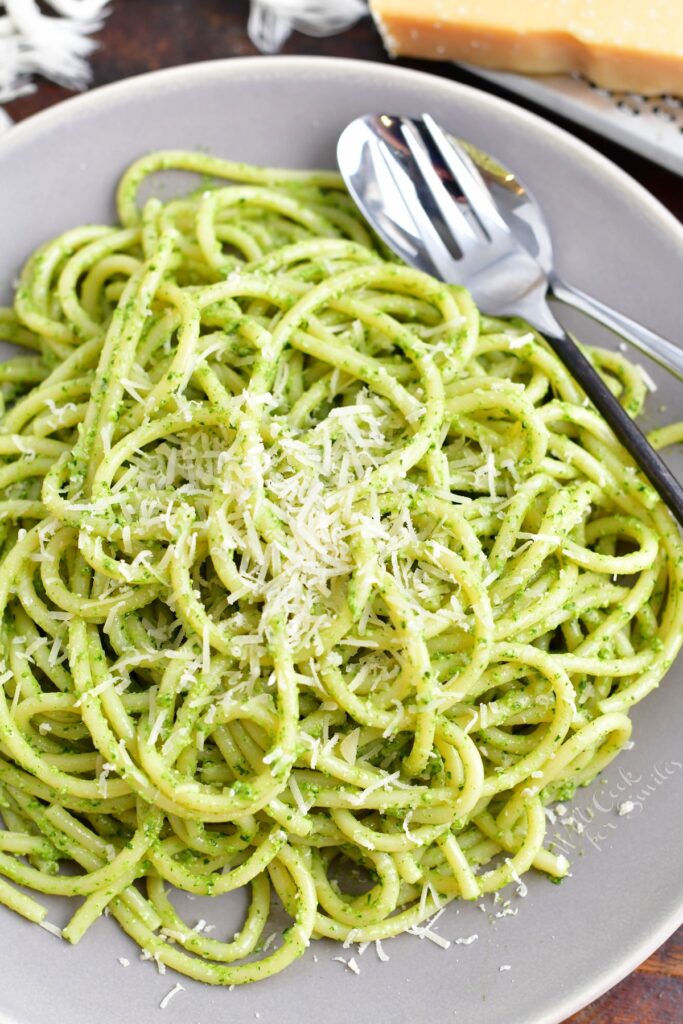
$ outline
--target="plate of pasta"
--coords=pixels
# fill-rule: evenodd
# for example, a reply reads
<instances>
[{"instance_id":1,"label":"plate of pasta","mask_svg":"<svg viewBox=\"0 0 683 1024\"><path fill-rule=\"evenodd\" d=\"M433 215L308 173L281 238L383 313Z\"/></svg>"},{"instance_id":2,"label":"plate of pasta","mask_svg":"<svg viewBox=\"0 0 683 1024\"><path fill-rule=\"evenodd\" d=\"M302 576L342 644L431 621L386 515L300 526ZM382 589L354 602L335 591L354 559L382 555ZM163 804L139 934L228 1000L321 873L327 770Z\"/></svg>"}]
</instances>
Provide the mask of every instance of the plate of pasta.
<instances>
[{"instance_id":1,"label":"plate of pasta","mask_svg":"<svg viewBox=\"0 0 683 1024\"><path fill-rule=\"evenodd\" d=\"M114 1024L153 1019L206 1022L219 1015L282 1024L415 1020L557 1024L620 979L672 932L683 917L682 774L676 717L683 624L683 542L671 517L562 365L528 324L486 317L465 291L398 263L369 231L333 169L336 136L352 118L371 109L423 110L515 168L546 206L561 267L572 279L680 341L677 305L683 254L681 226L619 170L572 137L501 100L431 76L340 59L258 58L192 66L133 79L71 101L14 129L0 142L0 399L0 909L5 977L0 1017L14 1024L53 1019ZM583 320L562 314L613 391L677 468L679 384Z\"/></svg>"}]
</instances>

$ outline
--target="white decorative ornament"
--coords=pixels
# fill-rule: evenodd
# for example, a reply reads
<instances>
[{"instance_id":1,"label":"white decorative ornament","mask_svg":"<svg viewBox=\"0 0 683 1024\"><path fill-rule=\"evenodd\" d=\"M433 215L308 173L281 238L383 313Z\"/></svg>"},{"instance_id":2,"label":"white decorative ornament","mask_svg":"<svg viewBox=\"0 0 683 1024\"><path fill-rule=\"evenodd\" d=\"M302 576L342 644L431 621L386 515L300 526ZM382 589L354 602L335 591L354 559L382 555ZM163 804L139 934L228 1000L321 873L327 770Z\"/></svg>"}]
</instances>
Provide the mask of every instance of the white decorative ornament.
<instances>
[{"instance_id":1,"label":"white decorative ornament","mask_svg":"<svg viewBox=\"0 0 683 1024\"><path fill-rule=\"evenodd\" d=\"M107 13L107 0L46 0L56 15L42 13L36 0L0 0L0 104L34 91L32 75L39 74L70 88L81 89L87 86L90 80L90 71L86 58L97 45L89 36L100 28ZM0 111L0 132L7 127L7 115Z\"/></svg>"},{"instance_id":2,"label":"white decorative ornament","mask_svg":"<svg viewBox=\"0 0 683 1024\"><path fill-rule=\"evenodd\" d=\"M73 89L83 89L90 83L91 72L86 59L97 46L90 36L100 28L108 12L108 0L45 0L55 15L43 13L35 0L0 0L0 104L35 91L33 76L38 74ZM367 0L252 0L248 25L250 39L262 52L277 53L292 31L297 30L312 36L327 36L343 31L367 13ZM0 107L0 135L13 123Z\"/></svg>"},{"instance_id":3,"label":"white decorative ornament","mask_svg":"<svg viewBox=\"0 0 683 1024\"><path fill-rule=\"evenodd\" d=\"M251 41L262 52L273 53L278 52L292 31L296 30L315 37L321 37L342 32L368 13L367 3L363 0L252 0L248 25L248 31Z\"/></svg>"}]
</instances>

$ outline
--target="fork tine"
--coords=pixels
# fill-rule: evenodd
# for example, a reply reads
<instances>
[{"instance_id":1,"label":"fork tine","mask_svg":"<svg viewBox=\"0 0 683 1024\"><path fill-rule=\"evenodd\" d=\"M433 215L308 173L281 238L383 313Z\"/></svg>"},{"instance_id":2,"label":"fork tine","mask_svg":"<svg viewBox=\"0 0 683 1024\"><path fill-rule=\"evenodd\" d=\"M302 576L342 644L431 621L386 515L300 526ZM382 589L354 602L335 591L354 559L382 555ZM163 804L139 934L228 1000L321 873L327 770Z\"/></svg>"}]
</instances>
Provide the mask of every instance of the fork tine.
<instances>
[{"instance_id":1,"label":"fork tine","mask_svg":"<svg viewBox=\"0 0 683 1024\"><path fill-rule=\"evenodd\" d=\"M424 113L422 119L429 135L466 199L482 228L491 239L502 231L508 234L508 228L498 212L496 205L476 165L462 146L454 138L449 138L429 114Z\"/></svg>"},{"instance_id":2,"label":"fork tine","mask_svg":"<svg viewBox=\"0 0 683 1024\"><path fill-rule=\"evenodd\" d=\"M431 158L414 124L407 119L401 119L401 128L403 136L413 158L418 171L437 206L445 224L463 254L480 247L484 240L478 237L453 198L445 187L433 165Z\"/></svg>"},{"instance_id":3,"label":"fork tine","mask_svg":"<svg viewBox=\"0 0 683 1024\"><path fill-rule=\"evenodd\" d=\"M452 279L456 262L435 229L419 200L410 205L409 212L417 235L427 246L428 255L438 275L447 280ZM404 198L406 186L415 187L408 174L396 160L386 143L378 140L376 152L383 166L399 196Z\"/></svg>"}]
</instances>

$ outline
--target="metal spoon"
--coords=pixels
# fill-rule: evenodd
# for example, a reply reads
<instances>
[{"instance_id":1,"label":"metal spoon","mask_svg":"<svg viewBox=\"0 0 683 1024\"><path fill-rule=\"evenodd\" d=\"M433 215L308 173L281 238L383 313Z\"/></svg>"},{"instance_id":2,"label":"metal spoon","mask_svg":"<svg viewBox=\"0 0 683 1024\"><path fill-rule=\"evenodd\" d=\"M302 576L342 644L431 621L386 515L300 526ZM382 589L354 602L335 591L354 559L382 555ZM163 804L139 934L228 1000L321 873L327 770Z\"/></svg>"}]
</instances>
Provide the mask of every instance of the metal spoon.
<instances>
[{"instance_id":1,"label":"metal spoon","mask_svg":"<svg viewBox=\"0 0 683 1024\"><path fill-rule=\"evenodd\" d=\"M621 337L679 379L683 381L683 348L668 340L646 326L623 314L562 279L555 269L551 237L542 207L534 195L513 172L470 143L459 140L479 169L491 192L501 214L513 233L540 263L548 278L551 294L560 301L579 310Z\"/></svg>"},{"instance_id":2,"label":"metal spoon","mask_svg":"<svg viewBox=\"0 0 683 1024\"><path fill-rule=\"evenodd\" d=\"M540 331L679 520L683 525L683 488L577 346L555 318L548 305L549 280L542 265L513 234L498 209L474 162L457 142L449 138L427 114L419 121L382 114L358 118L345 129L338 142L338 163L348 189L363 214L384 241L404 261L446 281L465 285L484 312L501 316L521 316ZM450 174L442 175L444 165Z\"/></svg>"},{"instance_id":3,"label":"metal spoon","mask_svg":"<svg viewBox=\"0 0 683 1024\"><path fill-rule=\"evenodd\" d=\"M551 237L543 209L534 195L515 174L496 159L467 141L445 133L449 141L459 142L475 163L491 193L501 215L512 232L538 262L546 274L551 296L579 310L621 337L679 379L683 381L683 348L562 279L555 268ZM437 150L432 150L431 155L440 176L453 187L452 176ZM392 142L396 150L408 150L400 132L392 131L390 125L383 125L391 131Z\"/></svg>"}]
</instances>

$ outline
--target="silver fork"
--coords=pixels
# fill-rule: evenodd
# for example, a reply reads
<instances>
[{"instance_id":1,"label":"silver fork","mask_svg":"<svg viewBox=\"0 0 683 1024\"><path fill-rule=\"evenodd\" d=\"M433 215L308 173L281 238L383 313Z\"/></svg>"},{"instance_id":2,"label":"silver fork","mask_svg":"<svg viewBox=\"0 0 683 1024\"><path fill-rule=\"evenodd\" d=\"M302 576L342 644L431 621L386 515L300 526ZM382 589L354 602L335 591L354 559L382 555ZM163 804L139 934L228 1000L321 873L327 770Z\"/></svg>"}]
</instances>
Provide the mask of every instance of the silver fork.
<instances>
[{"instance_id":1,"label":"silver fork","mask_svg":"<svg viewBox=\"0 0 683 1024\"><path fill-rule=\"evenodd\" d=\"M683 488L569 335L556 320L548 304L549 279L536 259L519 243L499 213L481 175L466 151L425 114L422 119L424 136L416 121L385 115L373 115L353 121L339 138L338 162L349 191L366 218L391 249L407 262L447 281L466 286L479 307L490 316L520 316L543 335L677 518L683 525ZM460 193L459 199L446 188L433 162L430 145L446 165ZM401 153L389 141L398 129L405 144Z\"/></svg>"}]
</instances>

